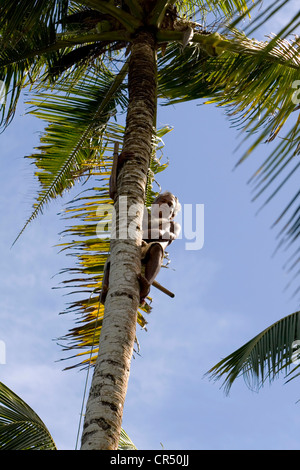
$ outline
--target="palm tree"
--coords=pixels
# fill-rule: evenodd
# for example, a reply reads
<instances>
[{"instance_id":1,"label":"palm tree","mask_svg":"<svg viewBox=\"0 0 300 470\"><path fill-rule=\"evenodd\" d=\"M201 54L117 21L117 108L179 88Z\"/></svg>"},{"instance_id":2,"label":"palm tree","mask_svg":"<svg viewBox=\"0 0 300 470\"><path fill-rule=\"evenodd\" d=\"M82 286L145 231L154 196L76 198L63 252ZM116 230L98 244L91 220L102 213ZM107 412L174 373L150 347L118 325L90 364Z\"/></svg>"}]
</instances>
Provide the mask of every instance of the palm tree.
<instances>
[{"instance_id":1,"label":"palm tree","mask_svg":"<svg viewBox=\"0 0 300 470\"><path fill-rule=\"evenodd\" d=\"M30 101L31 113L49 122L37 153L32 155L41 188L37 196L33 212L24 227L43 210L48 201L71 188L78 179L91 178L96 183L92 189L74 200L67 213L76 223L64 233L78 238L64 245L62 249L74 249L80 264L70 272L78 276L64 281L66 285L75 285L79 291L88 290L89 298L74 302L70 309L84 313L83 321L66 336L72 341L68 349L81 348L79 355L90 355L81 364L95 364L82 437L82 449L116 449L119 441L123 409L136 334L136 323L146 325L139 306L139 288L141 229L143 207L154 199L153 175L164 168L155 156L160 137L166 130L157 131L156 126L158 99L167 104L204 98L223 107L242 129L256 133L257 137L239 163L243 161L262 140L274 138L295 109L291 85L297 78L300 63L297 39L289 41L274 36L268 42L254 41L228 24L236 14L248 15L247 1L195 1L126 0L122 1L90 0L71 1L65 0L0 0L0 31L1 35L0 76L6 89L6 101L2 109L2 122L5 127L12 119L23 88L28 86L33 96ZM128 210L127 229L134 224L137 228L133 237L110 239L97 236L97 226L106 214L100 208L111 205L107 189L113 143L120 143L123 152L130 154L119 173L115 203L116 221L119 217L121 197L127 197L127 208L135 208L134 212ZM257 184L257 196L264 192L286 167L291 169L286 179L300 167L293 157L298 148L299 125L297 121L276 148L261 166L253 179ZM280 218L292 213L283 230L284 242L293 241L299 222L298 212L294 208L299 196L298 192ZM111 258L110 287L105 306L105 316L98 297L107 253ZM219 20L210 27L204 27L196 18L209 7ZM126 128L112 122L117 111L126 112ZM285 181L273 191L268 200L276 194ZM99 348L94 349L94 341L100 337Z\"/></svg>"}]
</instances>

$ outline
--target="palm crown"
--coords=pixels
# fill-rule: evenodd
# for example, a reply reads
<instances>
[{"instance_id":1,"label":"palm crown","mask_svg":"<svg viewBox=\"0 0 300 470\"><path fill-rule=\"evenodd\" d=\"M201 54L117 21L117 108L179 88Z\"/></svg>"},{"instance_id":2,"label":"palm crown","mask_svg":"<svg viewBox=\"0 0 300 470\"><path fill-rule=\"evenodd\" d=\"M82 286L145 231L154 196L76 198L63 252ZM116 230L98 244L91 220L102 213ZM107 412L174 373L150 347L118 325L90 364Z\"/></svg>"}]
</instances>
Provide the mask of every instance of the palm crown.
<instances>
[{"instance_id":1,"label":"palm crown","mask_svg":"<svg viewBox=\"0 0 300 470\"><path fill-rule=\"evenodd\" d=\"M250 135L257 135L238 163L242 162L260 142L274 139L295 110L295 88L291 87L297 78L300 63L297 38L289 41L274 36L265 42L250 39L229 23L237 12L241 16L248 15L248 2L237 0L230 2L127 0L122 1L90 0L78 1L58 0L46 1L0 0L0 31L1 35L0 78L4 82L6 99L2 107L2 125L6 127L12 119L23 88L30 88L30 112L48 123L36 153L28 157L33 160L40 185L31 216L24 226L40 213L51 199L62 194L79 179L92 177L93 186L69 204L67 215L74 223L64 233L73 239L62 245L62 249L71 250L78 258L77 267L69 271L72 277L63 281L65 285L89 291L89 297L73 303L67 310L83 314L81 321L66 337L69 341L68 349L82 349L81 355L89 355L80 364L90 364L90 354L97 356L98 348L91 349L99 336L104 312L97 302L105 261L110 248L108 237L97 238L96 229L101 205L111 204L108 195L108 182L114 141L122 145L126 129L114 121L117 114L126 112L129 103L127 75L130 67L131 47L139 33L144 30L153 37L155 48L156 108L158 102L166 105L196 99L205 99L226 109L231 119ZM255 185L255 198L272 189L265 202L271 200L295 172L299 170L299 161L294 158L299 149L299 119L288 128L285 136L258 169L252 179ZM281 244L294 244L299 234L299 191L281 213L275 222L283 221ZM147 174L146 201L149 205L155 194L152 183L154 175L166 167L156 157L156 152L167 129L156 130L155 109L153 122L152 155ZM217 19L212 27L206 27L198 21L208 5ZM297 250L290 257L290 266L297 272ZM145 326L145 319L140 309L137 319L140 325Z\"/></svg>"}]
</instances>

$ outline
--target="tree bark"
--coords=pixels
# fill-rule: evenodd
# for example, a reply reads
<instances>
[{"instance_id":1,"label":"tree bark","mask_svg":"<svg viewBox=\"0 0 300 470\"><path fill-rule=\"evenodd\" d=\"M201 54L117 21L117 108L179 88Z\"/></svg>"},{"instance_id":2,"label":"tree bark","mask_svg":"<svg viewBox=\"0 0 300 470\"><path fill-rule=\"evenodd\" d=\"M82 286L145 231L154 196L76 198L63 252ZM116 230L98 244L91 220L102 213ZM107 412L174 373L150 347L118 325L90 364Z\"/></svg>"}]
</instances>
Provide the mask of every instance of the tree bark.
<instances>
[{"instance_id":1,"label":"tree bark","mask_svg":"<svg viewBox=\"0 0 300 470\"><path fill-rule=\"evenodd\" d=\"M95 367L87 405L82 437L81 450L116 450L118 445L122 422L123 410L127 389L136 331L137 313L139 302L139 290L138 275L141 269L140 248L142 237L142 220L147 176L152 148L153 125L156 107L156 59L154 38L150 31L140 31L132 43L131 55L129 67L129 102L123 147L123 151L133 153L133 158L127 160L121 170L118 178L117 195L115 205L117 223L120 216L127 216L127 222L121 227L131 228L124 238L118 238L120 233L117 229L117 238L111 240L111 261L109 289L105 304L105 311L99 346L99 353ZM136 225L136 230L131 229Z\"/></svg>"}]
</instances>

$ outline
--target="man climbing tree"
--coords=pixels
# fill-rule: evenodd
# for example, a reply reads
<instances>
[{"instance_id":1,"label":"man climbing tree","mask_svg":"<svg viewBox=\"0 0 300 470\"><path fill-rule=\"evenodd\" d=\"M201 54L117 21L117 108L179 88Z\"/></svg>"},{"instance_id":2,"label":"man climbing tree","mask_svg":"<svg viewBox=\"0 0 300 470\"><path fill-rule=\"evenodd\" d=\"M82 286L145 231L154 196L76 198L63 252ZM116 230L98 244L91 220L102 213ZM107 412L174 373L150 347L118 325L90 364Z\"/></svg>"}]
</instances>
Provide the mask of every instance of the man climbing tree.
<instances>
[{"instance_id":1,"label":"man climbing tree","mask_svg":"<svg viewBox=\"0 0 300 470\"><path fill-rule=\"evenodd\" d=\"M154 201L150 213L145 206L143 220L143 236L141 253L142 271L138 276L140 287L140 305L144 306L151 287L159 272L164 259L165 250L169 244L177 238L181 229L179 224L173 220L180 209L180 205L178 200L171 192L165 192L156 197ZM100 300L104 305L108 291L109 285L110 259L108 259L105 266L104 272Z\"/></svg>"}]
</instances>

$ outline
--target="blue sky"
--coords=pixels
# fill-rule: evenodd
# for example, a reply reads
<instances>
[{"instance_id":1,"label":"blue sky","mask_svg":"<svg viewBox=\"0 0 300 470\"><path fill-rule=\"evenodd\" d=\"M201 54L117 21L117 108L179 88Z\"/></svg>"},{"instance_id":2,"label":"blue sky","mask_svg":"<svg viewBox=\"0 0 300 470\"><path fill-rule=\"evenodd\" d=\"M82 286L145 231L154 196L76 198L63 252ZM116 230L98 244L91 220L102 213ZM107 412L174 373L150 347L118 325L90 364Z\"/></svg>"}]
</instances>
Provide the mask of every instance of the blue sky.
<instances>
[{"instance_id":1,"label":"blue sky","mask_svg":"<svg viewBox=\"0 0 300 470\"><path fill-rule=\"evenodd\" d=\"M297 299L290 299L292 291L283 291L288 279L282 267L287 255L281 252L273 259L276 231L270 229L271 224L299 185L296 177L273 203L255 216L261 202L251 203L251 192L246 182L272 147L264 144L237 170L232 170L241 152L234 152L240 139L220 109L188 103L174 107L159 108L159 125L170 125L175 129L165 137L164 157L170 160L169 168L159 178L162 189L174 191L182 204L205 204L204 247L198 251L185 251L185 240L178 240L170 246L171 269L161 270L158 280L177 295L172 300L152 288L153 310L148 319L148 332L137 330L141 351L133 360L125 408L123 426L139 449L171 449L295 449L299 448L300 394L297 380L285 386L283 377L258 393L249 390L241 379L234 384L229 397L204 375L210 367L275 321L299 309ZM86 376L86 372L61 370L68 364L60 361L65 356L55 340L73 326L74 317L58 315L69 301L60 290L53 290L61 279L56 274L70 262L56 247L64 223L57 214L62 211L62 205L81 189L77 187L62 200L54 201L40 218L33 222L11 250L11 245L31 210L32 196L36 187L29 161L24 159L38 142L41 123L28 116L20 108L13 123L0 138L2 161L0 200L1 221L0 242L2 266L0 277L0 339L6 343L6 364L0 364L0 380L27 401L46 423L59 449L74 449ZM283 14L267 29L274 32L285 19Z\"/></svg>"}]
</instances>

